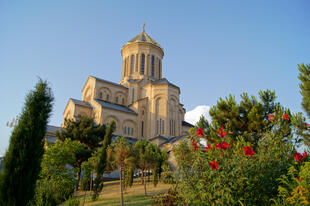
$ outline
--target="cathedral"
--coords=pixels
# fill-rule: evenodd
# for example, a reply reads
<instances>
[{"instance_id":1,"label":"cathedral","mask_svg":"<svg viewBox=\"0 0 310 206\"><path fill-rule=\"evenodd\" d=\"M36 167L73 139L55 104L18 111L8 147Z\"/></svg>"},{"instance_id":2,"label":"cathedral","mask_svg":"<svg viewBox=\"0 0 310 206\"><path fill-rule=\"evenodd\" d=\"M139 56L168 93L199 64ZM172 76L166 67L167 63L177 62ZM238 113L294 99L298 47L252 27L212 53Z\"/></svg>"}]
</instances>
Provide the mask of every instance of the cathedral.
<instances>
[{"instance_id":1,"label":"cathedral","mask_svg":"<svg viewBox=\"0 0 310 206\"><path fill-rule=\"evenodd\" d=\"M194 126L184 121L185 110L183 106L180 102L180 88L162 77L162 72L164 52L160 44L148 35L145 31L143 25L143 31L139 34L130 40L121 48L122 61L122 78L120 82L116 83L93 76L89 76L82 89L82 96L81 100L70 98L63 113L63 119L76 118L80 115L92 116L97 124L107 124L113 119L116 124L115 136L122 136L135 141L139 139L143 139L148 140L160 146L168 145L188 135L188 129Z\"/></svg>"}]
</instances>

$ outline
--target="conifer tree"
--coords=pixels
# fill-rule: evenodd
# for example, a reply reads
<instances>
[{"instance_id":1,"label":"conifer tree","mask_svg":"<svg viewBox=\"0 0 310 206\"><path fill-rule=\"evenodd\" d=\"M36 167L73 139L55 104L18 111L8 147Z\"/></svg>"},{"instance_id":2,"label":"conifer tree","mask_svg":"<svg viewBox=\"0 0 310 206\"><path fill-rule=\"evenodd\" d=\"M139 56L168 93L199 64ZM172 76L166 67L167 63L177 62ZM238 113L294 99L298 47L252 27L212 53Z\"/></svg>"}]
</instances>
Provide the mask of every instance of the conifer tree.
<instances>
[{"instance_id":1,"label":"conifer tree","mask_svg":"<svg viewBox=\"0 0 310 206\"><path fill-rule=\"evenodd\" d=\"M111 121L108 126L106 133L104 137L103 143L102 147L98 149L98 161L96 169L96 177L94 181L94 185L93 190L94 192L92 197L94 201L98 196L103 187L103 174L107 164L107 149L108 147L111 143L112 139L112 135L115 129L115 125L116 126L114 121Z\"/></svg>"},{"instance_id":2,"label":"conifer tree","mask_svg":"<svg viewBox=\"0 0 310 206\"><path fill-rule=\"evenodd\" d=\"M48 86L47 82L40 79L36 85L34 90L29 93L26 97L25 105L22 110L18 123L11 134L9 147L5 155L3 163L3 169L0 175L0 205L7 206L18 206L27 205L34 196L35 184L41 169L40 165L43 153L44 153L44 141L43 141L49 117L52 110L52 105L53 97L51 89Z\"/></svg>"},{"instance_id":3,"label":"conifer tree","mask_svg":"<svg viewBox=\"0 0 310 206\"><path fill-rule=\"evenodd\" d=\"M302 63L301 65L298 65L299 72L300 72L298 77L301 82L299 85L301 91L300 92L303 97L302 100L302 106L305 111L306 111L308 118L310 118L310 64L306 64L306 65ZM309 147L310 145L310 135L307 133L306 133L302 136L304 136L304 141Z\"/></svg>"}]
</instances>

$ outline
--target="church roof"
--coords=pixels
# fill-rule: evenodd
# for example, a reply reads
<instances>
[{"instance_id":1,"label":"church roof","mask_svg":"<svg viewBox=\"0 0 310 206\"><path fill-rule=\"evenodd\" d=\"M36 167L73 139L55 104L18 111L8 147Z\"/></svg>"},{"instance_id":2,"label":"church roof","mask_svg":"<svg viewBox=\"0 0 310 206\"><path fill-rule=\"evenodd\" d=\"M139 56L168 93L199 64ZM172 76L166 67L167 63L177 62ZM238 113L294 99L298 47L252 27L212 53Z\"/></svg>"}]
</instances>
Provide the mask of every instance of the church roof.
<instances>
[{"instance_id":1,"label":"church roof","mask_svg":"<svg viewBox=\"0 0 310 206\"><path fill-rule=\"evenodd\" d=\"M164 136L158 135L159 136L155 136L147 140L151 141L157 139L161 139L159 138L166 140L170 139L169 138Z\"/></svg>"},{"instance_id":2,"label":"church roof","mask_svg":"<svg viewBox=\"0 0 310 206\"><path fill-rule=\"evenodd\" d=\"M87 107L92 108L92 106L87 102L86 102L79 100L71 98L69 99L71 100L76 104L78 105Z\"/></svg>"},{"instance_id":3,"label":"church roof","mask_svg":"<svg viewBox=\"0 0 310 206\"><path fill-rule=\"evenodd\" d=\"M120 84L116 83L106 80L93 76L88 76L91 77L99 81L103 82L117 86L128 89L128 88Z\"/></svg>"},{"instance_id":4,"label":"church roof","mask_svg":"<svg viewBox=\"0 0 310 206\"><path fill-rule=\"evenodd\" d=\"M184 126L193 127L195 126L185 121L182 121L182 125Z\"/></svg>"},{"instance_id":5,"label":"church roof","mask_svg":"<svg viewBox=\"0 0 310 206\"><path fill-rule=\"evenodd\" d=\"M159 147L163 146L163 145L171 143L169 144L171 144L179 140L181 140L181 139L186 137L188 135L183 135L179 136L173 137L164 142L159 145Z\"/></svg>"},{"instance_id":6,"label":"church roof","mask_svg":"<svg viewBox=\"0 0 310 206\"><path fill-rule=\"evenodd\" d=\"M128 44L138 42L145 42L150 43L157 46L161 48L160 44L152 38L143 30L142 32L130 40L125 44Z\"/></svg>"},{"instance_id":7,"label":"church roof","mask_svg":"<svg viewBox=\"0 0 310 206\"><path fill-rule=\"evenodd\" d=\"M47 125L46 132L47 133L56 134L54 133L58 130L61 130L61 127L54 126L50 125Z\"/></svg>"},{"instance_id":8,"label":"church roof","mask_svg":"<svg viewBox=\"0 0 310 206\"><path fill-rule=\"evenodd\" d=\"M128 113L137 115L137 113L125 106L120 105L108 102L103 100L97 99L94 100L101 105L101 106L106 108L120 111Z\"/></svg>"}]
</instances>

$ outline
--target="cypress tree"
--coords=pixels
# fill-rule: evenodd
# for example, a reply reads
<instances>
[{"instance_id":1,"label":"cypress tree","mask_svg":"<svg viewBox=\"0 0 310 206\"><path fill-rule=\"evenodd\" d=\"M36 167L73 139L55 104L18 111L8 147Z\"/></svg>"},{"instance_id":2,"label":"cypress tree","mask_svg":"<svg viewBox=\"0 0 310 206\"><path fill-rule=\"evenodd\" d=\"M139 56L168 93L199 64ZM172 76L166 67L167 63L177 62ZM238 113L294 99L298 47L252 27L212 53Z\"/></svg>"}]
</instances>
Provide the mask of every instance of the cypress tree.
<instances>
[{"instance_id":1,"label":"cypress tree","mask_svg":"<svg viewBox=\"0 0 310 206\"><path fill-rule=\"evenodd\" d=\"M40 79L36 85L34 90L29 92L26 98L25 104L22 110L18 123L11 134L9 146L4 158L3 165L3 169L0 175L0 205L9 206L18 206L27 205L33 197L37 179L41 169L40 165L43 153L44 153L44 143L43 139L45 134L48 121L52 108L53 97L51 90L48 86L47 82Z\"/></svg>"},{"instance_id":2,"label":"cypress tree","mask_svg":"<svg viewBox=\"0 0 310 206\"><path fill-rule=\"evenodd\" d=\"M94 192L92 198L94 200L96 200L98 198L99 194L103 187L103 176L104 170L107 164L106 165L107 159L107 151L106 151L108 147L111 143L112 139L112 135L114 131L116 126L114 121L111 121L107 129L106 133L104 137L102 149L101 147L100 152L100 156L98 166L96 169L96 177L94 181L94 186L93 188Z\"/></svg>"}]
</instances>

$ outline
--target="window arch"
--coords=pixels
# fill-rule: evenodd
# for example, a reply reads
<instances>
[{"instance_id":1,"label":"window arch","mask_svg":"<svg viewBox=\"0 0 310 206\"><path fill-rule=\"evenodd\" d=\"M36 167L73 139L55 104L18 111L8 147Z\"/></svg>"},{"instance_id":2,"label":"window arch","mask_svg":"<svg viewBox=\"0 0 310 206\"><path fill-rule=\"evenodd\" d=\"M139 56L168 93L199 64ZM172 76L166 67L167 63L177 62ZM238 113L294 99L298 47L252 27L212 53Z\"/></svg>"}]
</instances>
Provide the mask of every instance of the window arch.
<instances>
[{"instance_id":1,"label":"window arch","mask_svg":"<svg viewBox=\"0 0 310 206\"><path fill-rule=\"evenodd\" d=\"M135 59L134 55L131 55L131 74L134 73L134 65Z\"/></svg>"},{"instance_id":2,"label":"window arch","mask_svg":"<svg viewBox=\"0 0 310 206\"><path fill-rule=\"evenodd\" d=\"M142 74L144 74L145 66L145 54L142 54L141 57L141 65L140 74L144 75Z\"/></svg>"},{"instance_id":3,"label":"window arch","mask_svg":"<svg viewBox=\"0 0 310 206\"><path fill-rule=\"evenodd\" d=\"M155 59L153 55L152 54L151 61L151 74L154 78L155 71L153 70L155 70L154 66L155 68L154 62L155 64Z\"/></svg>"}]
</instances>

